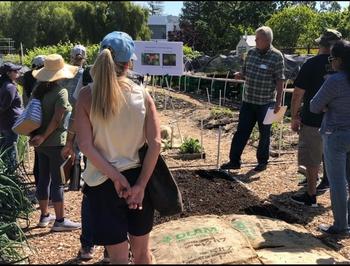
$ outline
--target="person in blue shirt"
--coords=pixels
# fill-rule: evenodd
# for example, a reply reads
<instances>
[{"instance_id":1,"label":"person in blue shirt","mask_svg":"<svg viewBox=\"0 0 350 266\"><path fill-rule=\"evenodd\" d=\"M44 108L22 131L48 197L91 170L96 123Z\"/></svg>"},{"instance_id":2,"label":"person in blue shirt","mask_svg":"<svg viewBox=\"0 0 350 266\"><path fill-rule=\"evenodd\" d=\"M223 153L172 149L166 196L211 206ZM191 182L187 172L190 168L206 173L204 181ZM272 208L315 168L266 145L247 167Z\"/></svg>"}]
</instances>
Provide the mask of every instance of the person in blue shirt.
<instances>
[{"instance_id":1,"label":"person in blue shirt","mask_svg":"<svg viewBox=\"0 0 350 266\"><path fill-rule=\"evenodd\" d=\"M22 67L9 62L6 62L0 69L0 75L1 73L0 82L0 154L3 154L1 159L3 159L7 166L7 172L12 173L14 172L17 165L16 147L18 139L18 134L17 134L11 130L16 120L23 111L21 98L18 93L17 88L16 80L18 77L19 71ZM5 154L3 152L6 150Z\"/></svg>"},{"instance_id":2,"label":"person in blue shirt","mask_svg":"<svg viewBox=\"0 0 350 266\"><path fill-rule=\"evenodd\" d=\"M349 215L350 205L348 188L350 183L350 101L350 41L340 40L335 43L331 49L331 53L328 59L332 67L338 73L332 75L325 81L320 89L310 102L310 111L314 113L320 113L325 112L320 129L323 141L323 148L326 166L330 187L331 204L334 220L333 225L329 226L322 224L318 227L323 233L332 234L350 234L349 221Z\"/></svg>"}]
</instances>

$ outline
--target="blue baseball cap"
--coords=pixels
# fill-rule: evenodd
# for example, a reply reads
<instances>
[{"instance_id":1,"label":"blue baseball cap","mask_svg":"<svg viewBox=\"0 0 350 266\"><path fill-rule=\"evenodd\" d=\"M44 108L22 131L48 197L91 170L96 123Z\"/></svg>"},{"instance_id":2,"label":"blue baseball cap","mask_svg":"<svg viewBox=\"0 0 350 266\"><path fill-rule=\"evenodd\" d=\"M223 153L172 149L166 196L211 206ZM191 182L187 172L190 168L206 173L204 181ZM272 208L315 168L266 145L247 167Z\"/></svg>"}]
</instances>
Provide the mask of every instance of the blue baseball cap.
<instances>
[{"instance_id":1,"label":"blue baseball cap","mask_svg":"<svg viewBox=\"0 0 350 266\"><path fill-rule=\"evenodd\" d=\"M134 42L130 36L126 33L125 32L113 31L105 36L101 42L100 45L100 53L103 49L107 48L111 49L113 53L113 57L115 62L128 62L131 60L137 60L137 58L135 54L135 46Z\"/></svg>"}]
</instances>

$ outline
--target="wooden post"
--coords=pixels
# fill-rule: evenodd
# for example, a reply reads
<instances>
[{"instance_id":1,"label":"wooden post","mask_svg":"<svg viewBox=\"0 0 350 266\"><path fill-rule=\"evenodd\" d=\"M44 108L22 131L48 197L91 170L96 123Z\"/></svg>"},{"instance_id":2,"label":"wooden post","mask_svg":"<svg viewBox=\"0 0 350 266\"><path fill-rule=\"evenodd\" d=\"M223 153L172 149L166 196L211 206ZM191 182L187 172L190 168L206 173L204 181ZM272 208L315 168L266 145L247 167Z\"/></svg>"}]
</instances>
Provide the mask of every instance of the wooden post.
<instances>
[{"instance_id":1,"label":"wooden post","mask_svg":"<svg viewBox=\"0 0 350 266\"><path fill-rule=\"evenodd\" d=\"M225 104L226 93L227 81L230 71L228 71L226 77L224 89L223 102L224 106Z\"/></svg>"},{"instance_id":2,"label":"wooden post","mask_svg":"<svg viewBox=\"0 0 350 266\"><path fill-rule=\"evenodd\" d=\"M206 87L207 96L208 100L208 107L210 104L210 97L208 87Z\"/></svg>"},{"instance_id":3,"label":"wooden post","mask_svg":"<svg viewBox=\"0 0 350 266\"><path fill-rule=\"evenodd\" d=\"M201 119L201 143L200 141L201 149L201 159L203 159L203 119Z\"/></svg>"},{"instance_id":4,"label":"wooden post","mask_svg":"<svg viewBox=\"0 0 350 266\"><path fill-rule=\"evenodd\" d=\"M221 126L219 126L218 136L218 140L217 153L217 169L220 169L219 163L220 165L220 150L221 134Z\"/></svg>"},{"instance_id":5,"label":"wooden post","mask_svg":"<svg viewBox=\"0 0 350 266\"><path fill-rule=\"evenodd\" d=\"M21 54L20 59L20 64L23 65L23 45L21 41L20 46L20 48L21 52L20 50Z\"/></svg>"}]
</instances>

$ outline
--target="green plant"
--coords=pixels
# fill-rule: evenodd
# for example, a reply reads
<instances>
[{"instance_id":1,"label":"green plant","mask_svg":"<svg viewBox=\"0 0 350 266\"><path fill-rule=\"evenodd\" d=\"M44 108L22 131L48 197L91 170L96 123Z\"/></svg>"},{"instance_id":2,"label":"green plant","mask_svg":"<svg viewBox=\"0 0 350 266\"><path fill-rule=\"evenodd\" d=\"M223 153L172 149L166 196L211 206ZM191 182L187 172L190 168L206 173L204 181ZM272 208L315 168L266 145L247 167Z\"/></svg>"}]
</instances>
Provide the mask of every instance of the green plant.
<instances>
[{"instance_id":1,"label":"green plant","mask_svg":"<svg viewBox=\"0 0 350 266\"><path fill-rule=\"evenodd\" d=\"M162 145L163 143L162 150L165 151L172 148L170 140L162 140Z\"/></svg>"},{"instance_id":2,"label":"green plant","mask_svg":"<svg viewBox=\"0 0 350 266\"><path fill-rule=\"evenodd\" d=\"M73 48L75 44L68 42L65 43L60 43L56 45L46 46L40 47L36 47L32 49L26 51L26 54L23 59L23 64L29 67L31 66L31 62L34 57L38 55L46 55L56 53L61 55L68 64L70 61L70 52L72 48ZM86 46L85 46L87 50L87 63L89 64L93 64L95 59L96 59L99 49L99 44L94 44Z\"/></svg>"},{"instance_id":3,"label":"green plant","mask_svg":"<svg viewBox=\"0 0 350 266\"><path fill-rule=\"evenodd\" d=\"M180 153L197 153L201 152L201 146L198 139L189 138L185 138L185 139L181 146L180 147Z\"/></svg>"},{"instance_id":4,"label":"green plant","mask_svg":"<svg viewBox=\"0 0 350 266\"><path fill-rule=\"evenodd\" d=\"M32 204L23 191L24 191L18 176L14 173L8 173L6 164L3 159L4 151L0 151L0 264L16 263L25 260L27 256L24 248L30 248L27 242L23 231L17 223L18 219L23 219L27 221L29 220L29 214L34 210ZM24 153L26 144L26 140L24 137L20 137L17 148L18 148L18 154L20 159L24 157Z\"/></svg>"},{"instance_id":5,"label":"green plant","mask_svg":"<svg viewBox=\"0 0 350 266\"><path fill-rule=\"evenodd\" d=\"M219 119L225 117L233 118L232 117L234 116L234 112L231 110L227 108L221 107L213 107L210 112L210 117L213 119Z\"/></svg>"},{"instance_id":6,"label":"green plant","mask_svg":"<svg viewBox=\"0 0 350 266\"><path fill-rule=\"evenodd\" d=\"M194 50L190 47L186 45L184 45L183 48L183 52L186 57L191 60L202 55L202 53L198 51Z\"/></svg>"}]
</instances>

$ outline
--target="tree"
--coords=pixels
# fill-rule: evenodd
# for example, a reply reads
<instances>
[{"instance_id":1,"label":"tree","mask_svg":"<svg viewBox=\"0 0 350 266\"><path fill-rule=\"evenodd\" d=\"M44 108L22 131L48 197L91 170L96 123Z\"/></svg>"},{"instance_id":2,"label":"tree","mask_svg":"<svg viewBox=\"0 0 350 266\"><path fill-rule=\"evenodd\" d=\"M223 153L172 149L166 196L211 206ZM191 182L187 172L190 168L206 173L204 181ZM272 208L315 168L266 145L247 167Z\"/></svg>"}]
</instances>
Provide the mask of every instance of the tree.
<instances>
[{"instance_id":1,"label":"tree","mask_svg":"<svg viewBox=\"0 0 350 266\"><path fill-rule=\"evenodd\" d=\"M241 36L246 30L248 34L254 32L254 29L262 25L275 12L276 6L273 2L265 2L253 1L249 2L239 1L185 1L180 18L180 25L183 35L183 41L187 44L195 49L203 52L215 54L228 50L234 49Z\"/></svg>"},{"instance_id":2,"label":"tree","mask_svg":"<svg viewBox=\"0 0 350 266\"><path fill-rule=\"evenodd\" d=\"M318 37L321 30L317 24L317 13L312 9L304 5L299 5L283 9L283 10L273 15L266 23L267 25L271 27L274 33L274 45L280 49L284 48L314 46L314 39Z\"/></svg>"},{"instance_id":3,"label":"tree","mask_svg":"<svg viewBox=\"0 0 350 266\"><path fill-rule=\"evenodd\" d=\"M320 4L320 11L324 11L337 12L341 11L341 7L339 3L336 1L322 1Z\"/></svg>"},{"instance_id":4,"label":"tree","mask_svg":"<svg viewBox=\"0 0 350 266\"><path fill-rule=\"evenodd\" d=\"M14 39L16 47L19 47L21 41L25 48L30 48L36 45L38 34L37 30L40 19L42 2L34 2L18 1L16 2L11 2L11 13L8 21L8 25L4 26L4 31L5 35ZM48 24L48 20L43 23Z\"/></svg>"},{"instance_id":5,"label":"tree","mask_svg":"<svg viewBox=\"0 0 350 266\"><path fill-rule=\"evenodd\" d=\"M40 2L32 1L16 1L11 2L0 2L0 17L2 25L0 31L0 35L14 38L17 48L21 41L26 49L36 46L41 46L55 44L62 42L69 42L88 44L99 43L106 34L112 31L118 30L126 32L136 39L142 39L146 40L150 38L150 31L147 24L148 10L130 2L98 1L80 1L74 2L44 1Z\"/></svg>"},{"instance_id":6,"label":"tree","mask_svg":"<svg viewBox=\"0 0 350 266\"><path fill-rule=\"evenodd\" d=\"M292 7L295 6L299 6L301 5L306 6L314 10L316 10L316 1L276 1L277 6L277 10L280 11L286 8Z\"/></svg>"},{"instance_id":7,"label":"tree","mask_svg":"<svg viewBox=\"0 0 350 266\"><path fill-rule=\"evenodd\" d=\"M149 10L150 15L162 15L164 9L163 5L163 1L147 1L147 3L149 6L148 10Z\"/></svg>"},{"instance_id":8,"label":"tree","mask_svg":"<svg viewBox=\"0 0 350 266\"><path fill-rule=\"evenodd\" d=\"M6 36L7 32L5 28L7 24L8 25L9 25L9 21L11 13L11 6L10 2L0 2L0 20L2 24L2 27L0 27L0 38L3 37L8 37Z\"/></svg>"}]
</instances>

